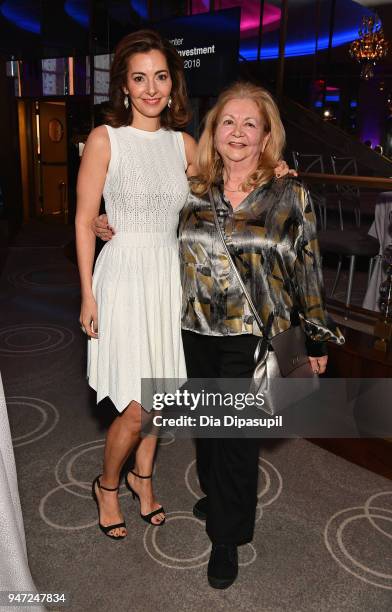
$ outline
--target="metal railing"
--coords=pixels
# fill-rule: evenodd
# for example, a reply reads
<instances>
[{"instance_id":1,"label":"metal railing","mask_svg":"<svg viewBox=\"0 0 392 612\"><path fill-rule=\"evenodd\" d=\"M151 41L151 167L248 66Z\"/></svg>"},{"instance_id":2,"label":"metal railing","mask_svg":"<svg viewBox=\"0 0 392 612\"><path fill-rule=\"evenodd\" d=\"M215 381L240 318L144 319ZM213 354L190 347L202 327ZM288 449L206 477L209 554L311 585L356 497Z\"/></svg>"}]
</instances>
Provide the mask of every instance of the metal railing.
<instances>
[{"instance_id":1,"label":"metal railing","mask_svg":"<svg viewBox=\"0 0 392 612\"><path fill-rule=\"evenodd\" d=\"M305 181L303 182L315 183L322 182L320 183L335 185L351 185L368 189L373 189L381 191L392 191L392 178L376 177L365 176L343 175L319 173L311 173L299 172L299 177Z\"/></svg>"}]
</instances>

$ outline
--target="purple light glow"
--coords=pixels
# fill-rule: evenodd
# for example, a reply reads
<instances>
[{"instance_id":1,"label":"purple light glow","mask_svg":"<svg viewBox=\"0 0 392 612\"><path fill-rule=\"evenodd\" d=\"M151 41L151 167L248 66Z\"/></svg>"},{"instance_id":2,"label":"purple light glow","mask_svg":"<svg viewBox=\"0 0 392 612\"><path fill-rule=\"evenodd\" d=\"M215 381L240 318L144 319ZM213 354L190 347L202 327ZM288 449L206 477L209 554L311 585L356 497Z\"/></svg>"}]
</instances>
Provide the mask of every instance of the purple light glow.
<instances>
[{"instance_id":1,"label":"purple light glow","mask_svg":"<svg viewBox=\"0 0 392 612\"><path fill-rule=\"evenodd\" d=\"M260 11L260 7L259 3L249 2L245 0L241 3L236 0L221 0L219 9L224 9L235 8L241 5L241 15L240 30L248 36L253 34L259 29ZM271 4L265 3L263 17L263 24L264 32L272 30L279 25L281 14L281 10ZM197 14L206 12L210 9L210 4L209 0L193 0L192 5L192 14Z\"/></svg>"},{"instance_id":2,"label":"purple light glow","mask_svg":"<svg viewBox=\"0 0 392 612\"><path fill-rule=\"evenodd\" d=\"M373 148L377 145L379 145L382 138L382 134L379 130L374 132L369 130L366 126L360 133L360 139L362 142L369 141L371 142L371 147Z\"/></svg>"}]
</instances>

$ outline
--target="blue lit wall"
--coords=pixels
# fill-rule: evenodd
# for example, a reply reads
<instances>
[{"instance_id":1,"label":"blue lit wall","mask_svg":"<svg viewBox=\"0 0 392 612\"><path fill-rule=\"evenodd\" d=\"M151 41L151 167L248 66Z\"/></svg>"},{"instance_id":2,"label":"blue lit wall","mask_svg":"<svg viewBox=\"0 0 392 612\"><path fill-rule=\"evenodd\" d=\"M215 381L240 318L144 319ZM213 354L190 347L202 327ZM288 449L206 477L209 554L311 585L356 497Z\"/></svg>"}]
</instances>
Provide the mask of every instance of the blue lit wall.
<instances>
[{"instance_id":1,"label":"blue lit wall","mask_svg":"<svg viewBox=\"0 0 392 612\"><path fill-rule=\"evenodd\" d=\"M143 19L147 20L148 18L148 9L147 0L131 0L130 3L132 9Z\"/></svg>"},{"instance_id":2,"label":"blue lit wall","mask_svg":"<svg viewBox=\"0 0 392 612\"><path fill-rule=\"evenodd\" d=\"M3 17L18 27L28 32L35 34L41 34L41 11L40 2L33 2L30 0L5 0L0 6L0 12Z\"/></svg>"},{"instance_id":3,"label":"blue lit wall","mask_svg":"<svg viewBox=\"0 0 392 612\"><path fill-rule=\"evenodd\" d=\"M301 56L314 54L316 49L315 30L315 0L308 0L308 6L302 2L301 5L289 4L289 19L286 49L285 56L290 57ZM39 0L0 0L0 12L3 17L22 30L35 34L41 34L41 4ZM350 42L358 37L358 29L363 15L370 14L369 10L350 0L340 0L336 3L335 24L336 22L332 45L336 47ZM64 9L67 15L81 26L87 29L89 25L88 0L65 0ZM262 40L261 58L265 60L271 60L278 57L279 21L272 31L264 32ZM321 0L321 11L320 36L318 42L318 50L324 50L328 48L328 34L331 0ZM253 60L257 58L257 36L253 34L249 38L244 31L241 36L240 55L247 60ZM147 19L148 15L147 0L129 0L128 6L132 8L142 19Z\"/></svg>"},{"instance_id":4,"label":"blue lit wall","mask_svg":"<svg viewBox=\"0 0 392 612\"><path fill-rule=\"evenodd\" d=\"M7 20L15 26L21 29L34 34L41 34L42 20L40 0L0 0L0 14ZM65 0L63 5L65 13L78 24L84 28L88 29L90 23L89 8L89 0ZM128 12L131 8L141 19L148 20L148 7L147 0L127 0ZM117 13L121 13L121 3L114 3L109 12Z\"/></svg>"},{"instance_id":5,"label":"blue lit wall","mask_svg":"<svg viewBox=\"0 0 392 612\"><path fill-rule=\"evenodd\" d=\"M88 4L87 0L67 0L64 4L64 9L68 16L75 20L78 24L86 28L90 27L89 26L89 15Z\"/></svg>"},{"instance_id":6,"label":"blue lit wall","mask_svg":"<svg viewBox=\"0 0 392 612\"><path fill-rule=\"evenodd\" d=\"M289 14L285 57L312 55L316 52L316 4L314 0L309 0L308 5L301 3L301 5L289 4ZM335 26L331 46L336 47L349 43L358 37L358 32L363 16L373 14L368 9L350 0L337 0L335 10ZM317 46L317 51L327 50L329 43L329 32L331 0L321 0L320 7L320 31ZM262 35L261 59L270 60L278 58L279 54L279 23L274 29ZM244 59L249 61L257 59L257 35L250 38L241 40L240 53Z\"/></svg>"}]
</instances>

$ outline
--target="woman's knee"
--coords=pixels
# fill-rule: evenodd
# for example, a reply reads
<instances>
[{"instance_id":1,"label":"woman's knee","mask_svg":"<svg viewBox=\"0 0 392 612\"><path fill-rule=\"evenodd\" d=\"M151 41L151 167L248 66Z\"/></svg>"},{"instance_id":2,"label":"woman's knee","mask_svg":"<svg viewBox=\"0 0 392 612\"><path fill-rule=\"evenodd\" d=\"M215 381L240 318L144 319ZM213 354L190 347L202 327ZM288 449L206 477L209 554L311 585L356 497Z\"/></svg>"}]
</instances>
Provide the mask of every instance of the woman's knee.
<instances>
[{"instance_id":1,"label":"woman's knee","mask_svg":"<svg viewBox=\"0 0 392 612\"><path fill-rule=\"evenodd\" d=\"M142 419L141 412L141 407L139 403L135 401L132 401L125 410L120 417L127 426L129 428L136 433L136 432L140 432Z\"/></svg>"}]
</instances>

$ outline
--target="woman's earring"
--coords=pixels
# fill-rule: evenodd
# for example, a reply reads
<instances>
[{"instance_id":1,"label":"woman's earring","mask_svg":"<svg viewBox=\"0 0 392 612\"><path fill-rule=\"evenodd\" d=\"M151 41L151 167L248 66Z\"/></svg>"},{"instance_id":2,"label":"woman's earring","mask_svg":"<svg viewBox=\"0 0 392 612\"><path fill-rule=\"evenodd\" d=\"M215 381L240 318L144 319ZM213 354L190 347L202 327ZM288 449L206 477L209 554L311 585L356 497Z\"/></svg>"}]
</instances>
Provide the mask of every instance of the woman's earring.
<instances>
[{"instance_id":1,"label":"woman's earring","mask_svg":"<svg viewBox=\"0 0 392 612\"><path fill-rule=\"evenodd\" d=\"M168 103L167 102L167 106L170 110L172 103L172 98L173 97L169 96Z\"/></svg>"},{"instance_id":2,"label":"woman's earring","mask_svg":"<svg viewBox=\"0 0 392 612\"><path fill-rule=\"evenodd\" d=\"M129 107L129 101L127 93L124 98L124 106L127 110Z\"/></svg>"}]
</instances>

